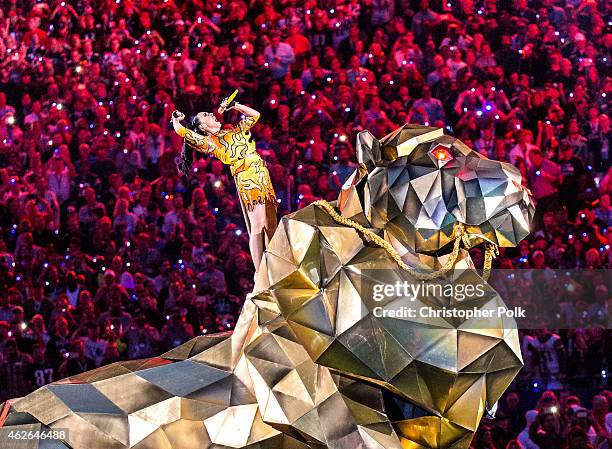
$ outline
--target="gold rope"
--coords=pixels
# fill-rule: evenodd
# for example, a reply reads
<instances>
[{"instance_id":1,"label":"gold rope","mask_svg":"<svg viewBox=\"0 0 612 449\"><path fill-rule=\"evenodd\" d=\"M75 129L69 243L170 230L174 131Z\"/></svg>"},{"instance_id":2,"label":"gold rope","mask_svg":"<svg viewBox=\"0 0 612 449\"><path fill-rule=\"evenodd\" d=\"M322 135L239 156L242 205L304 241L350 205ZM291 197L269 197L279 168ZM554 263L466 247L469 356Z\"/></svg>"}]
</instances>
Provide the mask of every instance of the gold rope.
<instances>
[{"instance_id":1,"label":"gold rope","mask_svg":"<svg viewBox=\"0 0 612 449\"><path fill-rule=\"evenodd\" d=\"M495 257L500 254L497 245L491 243L487 245L485 252L485 257L483 265L483 271L482 278L486 281L488 281L491 272L492 262Z\"/></svg>"},{"instance_id":2,"label":"gold rope","mask_svg":"<svg viewBox=\"0 0 612 449\"><path fill-rule=\"evenodd\" d=\"M391 244L373 232L367 229L358 223L338 213L334 207L328 202L324 200L318 200L313 203L323 208L336 222L350 227L362 233L367 240L372 242L384 249L395 261L399 267L408 272L417 279L426 281L435 279L442 276L450 271L454 266L458 258L461 241L469 248L469 240L462 223L456 222L451 238L454 239L453 251L447 261L440 269L427 273L420 272L407 265L402 259L400 255ZM497 255L497 245L490 244L486 249L483 273L483 278L485 281L489 278L493 258Z\"/></svg>"}]
</instances>

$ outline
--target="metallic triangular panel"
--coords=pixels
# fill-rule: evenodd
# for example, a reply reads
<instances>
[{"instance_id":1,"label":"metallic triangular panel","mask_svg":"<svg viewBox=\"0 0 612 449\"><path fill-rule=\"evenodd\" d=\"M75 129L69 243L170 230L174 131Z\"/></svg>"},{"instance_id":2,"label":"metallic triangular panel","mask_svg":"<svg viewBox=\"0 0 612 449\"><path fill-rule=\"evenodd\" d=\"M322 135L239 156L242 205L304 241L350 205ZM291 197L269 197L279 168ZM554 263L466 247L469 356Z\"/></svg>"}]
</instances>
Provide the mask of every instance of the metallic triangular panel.
<instances>
[{"instance_id":1,"label":"metallic triangular panel","mask_svg":"<svg viewBox=\"0 0 612 449\"><path fill-rule=\"evenodd\" d=\"M53 449L319 449L402 449L467 449L487 405L498 400L522 366L516 323L510 319L460 319L436 317L379 317L376 312L428 306L435 310L445 306L491 308L503 305L501 298L488 285L482 298L461 304L454 298L422 294L412 300L400 295L380 300L373 298L373 286L405 281L419 283L412 270L438 269L448 261L455 223L465 224L468 246L486 242L512 247L528 234L534 209L529 192L520 185L520 173L512 166L485 158L439 129L406 124L379 141L368 131L360 132L357 142L359 169L343 189L338 203L331 204L342 214L389 242L410 269L401 269L390 254L351 226L339 222L320 205L312 205L282 218L262 260L254 293L247 298L233 334L198 337L153 359L117 363L46 386L7 405L6 429L70 429L65 441L58 441ZM459 249L454 269L435 282L450 284L482 282L466 250ZM440 163L431 151L442 144L453 157ZM411 416L394 416L393 405ZM27 449L40 449L38 441L23 445Z\"/></svg>"}]
</instances>

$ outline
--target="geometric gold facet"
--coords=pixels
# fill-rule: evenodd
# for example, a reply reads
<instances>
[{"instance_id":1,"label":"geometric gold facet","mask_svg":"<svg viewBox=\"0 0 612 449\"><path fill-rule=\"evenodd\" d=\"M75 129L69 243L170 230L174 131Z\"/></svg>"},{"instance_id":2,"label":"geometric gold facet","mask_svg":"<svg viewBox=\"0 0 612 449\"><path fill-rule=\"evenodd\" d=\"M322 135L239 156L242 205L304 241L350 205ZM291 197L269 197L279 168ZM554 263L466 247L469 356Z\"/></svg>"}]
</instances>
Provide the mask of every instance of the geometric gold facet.
<instances>
[{"instance_id":1,"label":"geometric gold facet","mask_svg":"<svg viewBox=\"0 0 612 449\"><path fill-rule=\"evenodd\" d=\"M121 362L42 388L10 404L4 425L8 429L70 429L66 441L53 447L78 449L139 448L164 449L219 448L300 449L330 447L341 449L468 448L482 415L501 395L523 365L514 320L466 321L437 318L382 318L375 315L376 306L388 311L408 303L406 297L377 301L372 298L373 285L416 280L389 255L350 226L340 224L317 204L283 217L264 255L255 290L246 300L233 335L201 336L149 361ZM469 246L485 242L512 247L527 235L534 210L529 193L520 185L520 173L508 164L488 160L438 129L407 125L378 141L366 130L356 139L360 168L343 189L338 206L342 214L389 241L409 267L439 269L448 259L452 230L457 221L465 225ZM448 284L467 279L482 281L468 255L462 248L455 265L442 279ZM482 300L466 300L462 306L479 308L504 305L496 292L484 282L485 296ZM413 304L439 308L456 300L420 295ZM430 151L441 144L453 156L441 162ZM37 440L19 447L38 449Z\"/></svg>"}]
</instances>

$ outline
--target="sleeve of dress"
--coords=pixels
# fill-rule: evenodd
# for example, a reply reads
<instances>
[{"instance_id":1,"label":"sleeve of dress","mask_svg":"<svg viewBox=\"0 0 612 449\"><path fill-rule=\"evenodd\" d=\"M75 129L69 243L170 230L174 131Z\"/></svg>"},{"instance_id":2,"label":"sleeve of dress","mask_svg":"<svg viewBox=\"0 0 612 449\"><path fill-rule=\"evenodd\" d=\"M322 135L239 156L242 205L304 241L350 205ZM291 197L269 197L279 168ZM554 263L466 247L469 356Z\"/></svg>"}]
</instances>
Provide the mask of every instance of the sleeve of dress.
<instances>
[{"instance_id":1,"label":"sleeve of dress","mask_svg":"<svg viewBox=\"0 0 612 449\"><path fill-rule=\"evenodd\" d=\"M199 151L203 152L207 152L209 147L208 143L204 137L188 129L187 128L185 133L184 138L186 142L193 146Z\"/></svg>"},{"instance_id":2,"label":"sleeve of dress","mask_svg":"<svg viewBox=\"0 0 612 449\"><path fill-rule=\"evenodd\" d=\"M238 123L237 128L243 132L245 132L251 129L257 122L259 118L259 115L255 116L246 116Z\"/></svg>"},{"instance_id":3,"label":"sleeve of dress","mask_svg":"<svg viewBox=\"0 0 612 449\"><path fill-rule=\"evenodd\" d=\"M176 126L175 124L175 132L185 140L189 144L194 147L199 151L205 153L209 153L211 150L211 146L209 140L205 137L199 134L180 125Z\"/></svg>"}]
</instances>

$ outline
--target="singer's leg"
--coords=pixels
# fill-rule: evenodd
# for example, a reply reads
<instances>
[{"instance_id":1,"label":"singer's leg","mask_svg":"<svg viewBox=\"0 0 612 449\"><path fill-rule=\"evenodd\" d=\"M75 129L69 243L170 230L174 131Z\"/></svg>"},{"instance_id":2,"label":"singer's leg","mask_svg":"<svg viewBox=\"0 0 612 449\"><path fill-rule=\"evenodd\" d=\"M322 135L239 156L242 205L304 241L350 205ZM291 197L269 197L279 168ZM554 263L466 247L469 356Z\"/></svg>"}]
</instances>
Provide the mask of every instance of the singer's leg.
<instances>
[{"instance_id":1,"label":"singer's leg","mask_svg":"<svg viewBox=\"0 0 612 449\"><path fill-rule=\"evenodd\" d=\"M254 206L252 210L248 211L248 214L251 228L249 238L249 247L255 268L256 273L259 267L265 247L266 240L265 237L265 205L262 204Z\"/></svg>"},{"instance_id":2,"label":"singer's leg","mask_svg":"<svg viewBox=\"0 0 612 449\"><path fill-rule=\"evenodd\" d=\"M257 272L265 249L276 228L276 208L274 204L270 203L256 205L253 209L247 212L251 227L249 239L249 246L255 269Z\"/></svg>"}]
</instances>

